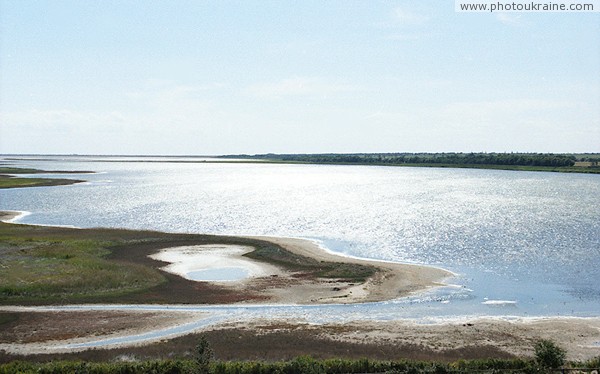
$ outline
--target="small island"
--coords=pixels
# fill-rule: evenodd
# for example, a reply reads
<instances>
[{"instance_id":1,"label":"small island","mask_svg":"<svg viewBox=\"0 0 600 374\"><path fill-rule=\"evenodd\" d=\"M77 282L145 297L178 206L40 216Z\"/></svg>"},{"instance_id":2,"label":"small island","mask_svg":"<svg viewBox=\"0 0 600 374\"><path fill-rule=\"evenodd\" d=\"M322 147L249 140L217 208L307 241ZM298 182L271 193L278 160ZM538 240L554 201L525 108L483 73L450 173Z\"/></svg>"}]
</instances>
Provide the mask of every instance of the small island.
<instances>
[{"instance_id":1,"label":"small island","mask_svg":"<svg viewBox=\"0 0 600 374\"><path fill-rule=\"evenodd\" d=\"M30 187L55 186L75 184L84 182L84 180L59 178L31 178L17 177L14 175L27 174L89 174L94 172L86 171L47 171L35 169L0 166L0 189L11 188Z\"/></svg>"}]
</instances>

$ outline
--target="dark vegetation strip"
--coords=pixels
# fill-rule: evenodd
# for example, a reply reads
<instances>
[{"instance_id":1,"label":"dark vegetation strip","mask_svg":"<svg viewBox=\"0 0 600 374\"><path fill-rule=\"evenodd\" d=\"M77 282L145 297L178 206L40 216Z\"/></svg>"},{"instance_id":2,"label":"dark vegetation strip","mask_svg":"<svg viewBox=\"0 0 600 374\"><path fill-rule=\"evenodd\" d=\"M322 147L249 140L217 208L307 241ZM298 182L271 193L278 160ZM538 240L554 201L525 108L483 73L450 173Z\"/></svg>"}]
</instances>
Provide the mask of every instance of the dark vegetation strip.
<instances>
[{"instance_id":1,"label":"dark vegetation strip","mask_svg":"<svg viewBox=\"0 0 600 374\"><path fill-rule=\"evenodd\" d=\"M94 171L69 171L55 170L49 171L37 169L30 168L8 167L0 167L0 174L94 174Z\"/></svg>"},{"instance_id":2,"label":"dark vegetation strip","mask_svg":"<svg viewBox=\"0 0 600 374\"><path fill-rule=\"evenodd\" d=\"M251 361L217 362L209 364L207 368L201 368L195 360L178 360L174 359L136 362L113 362L101 363L74 361L58 361L42 364L18 361L0 366L0 373L106 373L144 373L163 374L191 373L214 374L280 374L375 373L475 373L478 367L484 367L484 372L495 373L548 373L544 371L539 371L535 365L525 361L504 362L494 361L462 362L458 363L456 368L447 364L432 362L406 361L402 360L392 361L378 361L365 358L356 360L342 359L317 360L307 356L303 356L289 361L277 362ZM498 371L495 366L508 367L503 371Z\"/></svg>"},{"instance_id":3,"label":"dark vegetation strip","mask_svg":"<svg viewBox=\"0 0 600 374\"><path fill-rule=\"evenodd\" d=\"M227 155L218 157L225 159L262 160L274 162L306 163L313 164L369 165L398 166L445 167L536 171L565 172L600 173L600 167L596 166L600 159L600 155L596 154L575 155L570 154L514 153L367 153L341 154L330 153L326 154L270 154L248 155ZM589 161L597 163L595 167L583 167L575 166L576 161Z\"/></svg>"},{"instance_id":4,"label":"dark vegetation strip","mask_svg":"<svg viewBox=\"0 0 600 374\"><path fill-rule=\"evenodd\" d=\"M600 174L600 153L583 153L565 154L541 153L454 153L357 153L343 154L335 153L313 154L263 154L249 155L245 154L212 156L193 155L187 156L144 156L116 155L112 157L124 157L120 160L100 159L107 156L95 156L99 159L73 159L82 162L175 163L218 163L299 164L365 165L459 168L468 168L506 170L581 173ZM11 157L4 160L56 161L50 158L25 158ZM576 162L586 162L590 164L586 166L576 165ZM185 159L206 156L206 160ZM162 157L164 160L154 160L149 157ZM220 161L211 161L210 158L218 158Z\"/></svg>"},{"instance_id":5,"label":"dark vegetation strip","mask_svg":"<svg viewBox=\"0 0 600 374\"><path fill-rule=\"evenodd\" d=\"M0 174L0 189L12 188L31 187L53 186L68 185L84 182L83 180L66 179L46 178L23 178L15 177L8 175Z\"/></svg>"},{"instance_id":6,"label":"dark vegetation strip","mask_svg":"<svg viewBox=\"0 0 600 374\"><path fill-rule=\"evenodd\" d=\"M55 361L44 363L14 361L0 366L0 373L165 373L246 374L297 374L380 373L437 373L441 374L486 373L521 373L525 374L544 373L593 373L600 365L600 360L596 359L585 362L570 364L568 369L560 368L549 368L532 359L495 359L459 360L448 363L442 362L408 360L404 359L386 360L379 360L367 358L353 359L336 358L324 359L316 359L310 356L300 356L290 360L271 362L262 360L258 361L206 361L202 357L189 359L174 359L126 362Z\"/></svg>"},{"instance_id":7,"label":"dark vegetation strip","mask_svg":"<svg viewBox=\"0 0 600 374\"><path fill-rule=\"evenodd\" d=\"M156 270L166 264L147 257L163 248L181 246L215 244L241 245L255 247L255 252L250 252L249 257L280 266L309 278L341 278L359 283L375 273L376 269L370 266L319 261L292 253L277 245L262 240L240 237L163 233L159 232L112 229L80 229L0 223L0 304L48 304L90 302L153 303L228 303L249 300L260 300L261 296L252 292L241 292L205 282L190 281L176 275Z\"/></svg>"}]
</instances>

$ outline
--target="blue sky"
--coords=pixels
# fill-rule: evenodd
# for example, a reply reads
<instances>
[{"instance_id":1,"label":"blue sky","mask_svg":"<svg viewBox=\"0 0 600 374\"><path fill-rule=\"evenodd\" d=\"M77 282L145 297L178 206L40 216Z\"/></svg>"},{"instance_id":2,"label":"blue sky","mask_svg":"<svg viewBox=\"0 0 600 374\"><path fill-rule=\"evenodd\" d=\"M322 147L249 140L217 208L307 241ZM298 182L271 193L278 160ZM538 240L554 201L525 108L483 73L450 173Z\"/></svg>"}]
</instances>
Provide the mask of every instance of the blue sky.
<instances>
[{"instance_id":1,"label":"blue sky","mask_svg":"<svg viewBox=\"0 0 600 374\"><path fill-rule=\"evenodd\" d=\"M600 152L600 13L455 13L453 0L378 1L55 1L0 0L0 153L165 154L300 153L335 152Z\"/></svg>"}]
</instances>

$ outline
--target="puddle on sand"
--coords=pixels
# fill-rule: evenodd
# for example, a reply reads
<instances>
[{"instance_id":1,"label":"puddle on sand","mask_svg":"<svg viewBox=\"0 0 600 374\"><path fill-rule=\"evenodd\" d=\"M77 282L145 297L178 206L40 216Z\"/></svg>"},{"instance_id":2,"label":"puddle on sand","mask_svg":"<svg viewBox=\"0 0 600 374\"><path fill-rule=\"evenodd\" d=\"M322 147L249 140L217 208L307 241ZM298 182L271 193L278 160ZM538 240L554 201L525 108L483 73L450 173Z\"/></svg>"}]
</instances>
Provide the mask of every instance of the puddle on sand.
<instances>
[{"instance_id":1,"label":"puddle on sand","mask_svg":"<svg viewBox=\"0 0 600 374\"><path fill-rule=\"evenodd\" d=\"M250 277L250 273L247 269L239 267L225 267L223 268L215 268L192 271L187 273L186 276L189 279L196 281L207 281L220 282L237 281L245 279Z\"/></svg>"}]
</instances>

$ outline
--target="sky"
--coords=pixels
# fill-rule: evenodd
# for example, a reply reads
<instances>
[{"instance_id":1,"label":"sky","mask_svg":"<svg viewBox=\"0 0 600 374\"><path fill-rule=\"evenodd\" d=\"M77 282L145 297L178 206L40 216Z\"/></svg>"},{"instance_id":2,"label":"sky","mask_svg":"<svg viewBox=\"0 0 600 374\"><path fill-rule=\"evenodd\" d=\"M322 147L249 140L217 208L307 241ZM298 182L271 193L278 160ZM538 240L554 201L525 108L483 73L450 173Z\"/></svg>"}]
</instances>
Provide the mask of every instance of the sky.
<instances>
[{"instance_id":1,"label":"sky","mask_svg":"<svg viewBox=\"0 0 600 374\"><path fill-rule=\"evenodd\" d=\"M353 1L331 0L160 1L0 0L0 154L67 154L196 155L284 153L423 152L600 152L600 13L456 13L454 0Z\"/></svg>"}]
</instances>

